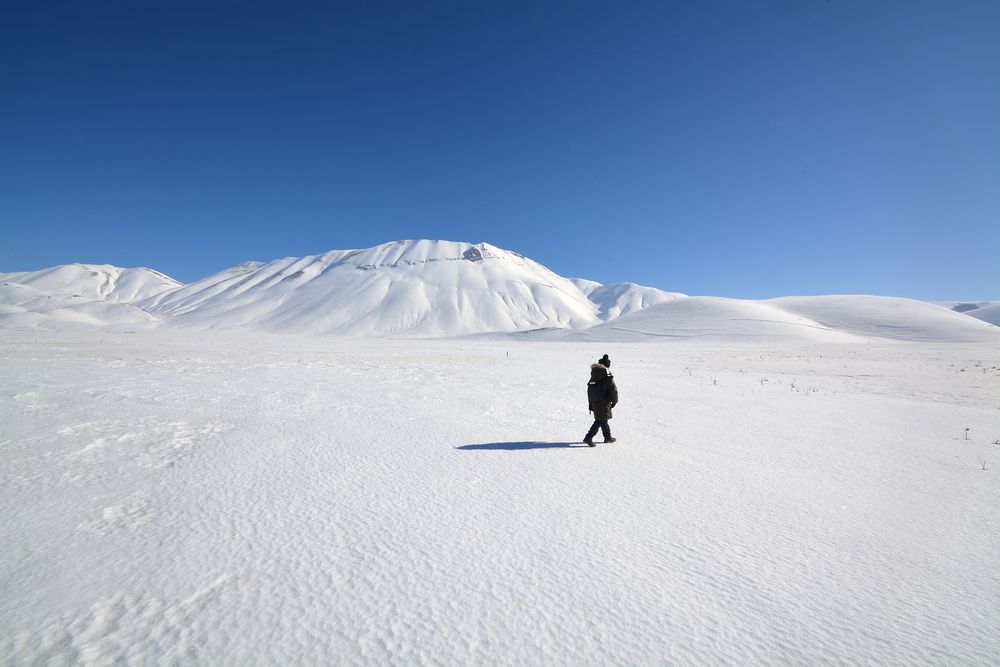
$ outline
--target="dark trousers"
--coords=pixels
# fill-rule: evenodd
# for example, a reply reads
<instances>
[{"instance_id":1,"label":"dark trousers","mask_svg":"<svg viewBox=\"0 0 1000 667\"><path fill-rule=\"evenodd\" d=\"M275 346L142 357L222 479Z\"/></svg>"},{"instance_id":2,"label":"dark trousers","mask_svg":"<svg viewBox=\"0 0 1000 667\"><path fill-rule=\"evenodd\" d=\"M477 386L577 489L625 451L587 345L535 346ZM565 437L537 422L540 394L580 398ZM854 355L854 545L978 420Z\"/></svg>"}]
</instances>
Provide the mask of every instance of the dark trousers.
<instances>
[{"instance_id":1,"label":"dark trousers","mask_svg":"<svg viewBox=\"0 0 1000 667\"><path fill-rule=\"evenodd\" d=\"M611 431L607 420L595 420L587 434L586 439L592 439L596 434L600 428L606 441L611 437Z\"/></svg>"}]
</instances>

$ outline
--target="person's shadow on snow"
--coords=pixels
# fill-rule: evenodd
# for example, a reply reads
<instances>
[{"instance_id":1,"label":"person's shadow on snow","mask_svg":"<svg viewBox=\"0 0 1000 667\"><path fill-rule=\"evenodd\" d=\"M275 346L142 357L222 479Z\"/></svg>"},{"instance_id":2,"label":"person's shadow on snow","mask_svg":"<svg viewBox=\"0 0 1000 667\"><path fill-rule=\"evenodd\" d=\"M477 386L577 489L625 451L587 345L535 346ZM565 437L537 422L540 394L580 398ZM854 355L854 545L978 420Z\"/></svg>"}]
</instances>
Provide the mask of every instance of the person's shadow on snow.
<instances>
[{"instance_id":1,"label":"person's shadow on snow","mask_svg":"<svg viewBox=\"0 0 1000 667\"><path fill-rule=\"evenodd\" d=\"M454 447L455 449L468 451L491 450L500 450L513 451L539 449L560 448L570 448L587 447L583 443L577 442L553 442L531 441L525 441L521 442L501 442L477 444L471 444Z\"/></svg>"}]
</instances>

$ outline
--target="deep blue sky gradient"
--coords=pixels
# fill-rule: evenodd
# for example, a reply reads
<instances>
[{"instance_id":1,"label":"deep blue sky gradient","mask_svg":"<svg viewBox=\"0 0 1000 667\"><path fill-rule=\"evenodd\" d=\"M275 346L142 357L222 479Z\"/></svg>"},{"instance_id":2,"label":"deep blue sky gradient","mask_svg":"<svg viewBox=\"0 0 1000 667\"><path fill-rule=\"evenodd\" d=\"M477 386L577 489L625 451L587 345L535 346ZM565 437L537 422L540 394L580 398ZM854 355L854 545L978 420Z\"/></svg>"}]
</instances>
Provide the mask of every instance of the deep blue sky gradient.
<instances>
[{"instance_id":1,"label":"deep blue sky gradient","mask_svg":"<svg viewBox=\"0 0 1000 667\"><path fill-rule=\"evenodd\" d=\"M0 271L30 270L73 261L152 267L188 282L247 259L267 260L410 238L486 241L531 256L560 274L609 282L627 280L688 293L754 298L793 294L872 293L931 299L1000 299L1000 1L586 2L476 2L298 3L11 2L0 7Z\"/></svg>"}]
</instances>

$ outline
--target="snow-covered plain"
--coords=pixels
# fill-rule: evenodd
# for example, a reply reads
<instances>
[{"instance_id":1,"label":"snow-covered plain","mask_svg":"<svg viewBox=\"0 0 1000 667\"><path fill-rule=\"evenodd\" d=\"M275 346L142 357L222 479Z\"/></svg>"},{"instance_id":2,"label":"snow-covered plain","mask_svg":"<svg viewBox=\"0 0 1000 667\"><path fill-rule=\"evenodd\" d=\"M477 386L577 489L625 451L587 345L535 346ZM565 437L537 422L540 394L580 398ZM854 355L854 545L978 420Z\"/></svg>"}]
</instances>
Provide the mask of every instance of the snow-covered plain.
<instances>
[{"instance_id":1,"label":"snow-covered plain","mask_svg":"<svg viewBox=\"0 0 1000 667\"><path fill-rule=\"evenodd\" d=\"M1000 444L1000 348L992 342L776 342L760 335L743 344L493 340L372 340L158 329L149 332L0 330L0 663L5 664L833 664L983 665L1000 663ZM577 444L589 424L583 391L589 364L604 352L610 354L622 397L611 425L619 442L591 449Z\"/></svg>"}]
</instances>

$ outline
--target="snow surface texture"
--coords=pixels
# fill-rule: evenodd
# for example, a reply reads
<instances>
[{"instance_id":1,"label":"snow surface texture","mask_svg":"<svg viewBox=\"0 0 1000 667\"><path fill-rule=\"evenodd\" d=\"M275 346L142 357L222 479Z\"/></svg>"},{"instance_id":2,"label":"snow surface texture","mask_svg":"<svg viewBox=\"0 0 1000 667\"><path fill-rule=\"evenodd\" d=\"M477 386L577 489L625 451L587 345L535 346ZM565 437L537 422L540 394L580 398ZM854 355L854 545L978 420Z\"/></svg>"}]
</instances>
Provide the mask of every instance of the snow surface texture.
<instances>
[{"instance_id":1,"label":"snow surface texture","mask_svg":"<svg viewBox=\"0 0 1000 667\"><path fill-rule=\"evenodd\" d=\"M993 344L680 345L368 340L160 330L114 335L87 328L63 333L0 331L0 592L0 664L498 664L502 665L793 664L983 665L1000 663L1000 483L1000 350ZM609 352L622 397L611 425L619 442L590 449L576 443L591 422L583 400L590 362Z\"/></svg>"},{"instance_id":2,"label":"snow surface texture","mask_svg":"<svg viewBox=\"0 0 1000 667\"><path fill-rule=\"evenodd\" d=\"M0 327L12 329L55 329L94 325L142 329L163 326L197 329L240 329L281 333L419 337L441 337L542 330L529 336L544 338L583 338L591 340L649 340L706 338L717 341L766 340L844 342L885 339L1000 342L1000 329L961 313L911 300L861 296L796 298L749 301L683 295L628 283L605 285L581 279L566 279L524 256L484 244L421 240L392 242L364 250L340 250L308 257L244 263L185 286L149 270L69 265L32 273L0 274Z\"/></svg>"}]
</instances>

